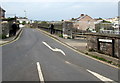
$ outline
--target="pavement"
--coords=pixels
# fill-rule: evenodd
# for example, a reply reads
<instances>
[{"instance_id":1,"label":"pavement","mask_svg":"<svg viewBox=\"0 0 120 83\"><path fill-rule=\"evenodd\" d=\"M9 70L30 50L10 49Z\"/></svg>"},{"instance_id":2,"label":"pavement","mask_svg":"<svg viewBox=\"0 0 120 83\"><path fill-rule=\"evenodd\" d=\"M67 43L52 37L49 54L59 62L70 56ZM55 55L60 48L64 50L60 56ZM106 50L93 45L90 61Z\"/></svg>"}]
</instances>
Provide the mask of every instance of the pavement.
<instances>
[{"instance_id":1,"label":"pavement","mask_svg":"<svg viewBox=\"0 0 120 83\"><path fill-rule=\"evenodd\" d=\"M67 45L73 48L74 49L79 51L85 54L90 55L97 56L101 58L103 58L109 61L113 61L112 62L111 64L116 67L118 67L119 64L120 66L119 62L119 59L115 58L105 54L101 54L97 52L89 52L87 48L87 42L86 38L80 37L82 38L78 37L74 38L76 39L68 39L62 38L55 34L53 34L51 35L50 33L40 29L42 31L46 34L54 38Z\"/></svg>"},{"instance_id":2,"label":"pavement","mask_svg":"<svg viewBox=\"0 0 120 83\"><path fill-rule=\"evenodd\" d=\"M5 39L0 39L0 45L3 45L10 42L11 41L15 40L22 30L23 29L19 29L16 33L16 35L11 37L9 37Z\"/></svg>"},{"instance_id":3,"label":"pavement","mask_svg":"<svg viewBox=\"0 0 120 83\"><path fill-rule=\"evenodd\" d=\"M72 82L70 83L78 82L76 83L85 82L90 82L94 83L99 82L108 82L108 81L116 83L118 82L118 73L119 69L110 66L99 62L99 61L92 59L86 56L84 56L84 54L77 52L74 50L66 46L55 39L54 39L51 37L46 35L43 31L39 31L35 29L25 28L24 28L22 33L19 39L12 43L5 45L1 47L0 48L2 48L2 81L14 81L22 83L30 81L34 82L35 80L35 83L41 82L42 78L44 78L45 83L49 82L53 83L54 82Z\"/></svg>"}]
</instances>

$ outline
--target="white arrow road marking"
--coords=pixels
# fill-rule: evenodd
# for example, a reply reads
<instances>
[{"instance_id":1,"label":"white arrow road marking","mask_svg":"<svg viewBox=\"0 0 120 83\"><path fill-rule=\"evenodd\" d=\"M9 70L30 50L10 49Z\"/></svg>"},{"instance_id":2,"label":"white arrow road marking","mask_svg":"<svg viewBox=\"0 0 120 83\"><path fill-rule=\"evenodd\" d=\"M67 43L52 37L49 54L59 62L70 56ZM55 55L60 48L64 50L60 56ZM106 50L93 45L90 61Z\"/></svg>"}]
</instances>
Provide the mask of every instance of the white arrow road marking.
<instances>
[{"instance_id":1,"label":"white arrow road marking","mask_svg":"<svg viewBox=\"0 0 120 83\"><path fill-rule=\"evenodd\" d=\"M61 52L64 56L66 56L64 52L65 51L63 51L60 49L56 48L54 49L45 42L42 42L43 44L47 46L47 47L53 51Z\"/></svg>"},{"instance_id":2,"label":"white arrow road marking","mask_svg":"<svg viewBox=\"0 0 120 83\"><path fill-rule=\"evenodd\" d=\"M87 69L88 72L92 74L98 78L102 81L107 81L116 83L118 83L110 79L99 74L95 72L91 71Z\"/></svg>"},{"instance_id":3,"label":"white arrow road marking","mask_svg":"<svg viewBox=\"0 0 120 83\"><path fill-rule=\"evenodd\" d=\"M37 68L39 77L40 83L45 83L44 80L44 78L42 72L41 66L39 62L37 62Z\"/></svg>"}]
</instances>

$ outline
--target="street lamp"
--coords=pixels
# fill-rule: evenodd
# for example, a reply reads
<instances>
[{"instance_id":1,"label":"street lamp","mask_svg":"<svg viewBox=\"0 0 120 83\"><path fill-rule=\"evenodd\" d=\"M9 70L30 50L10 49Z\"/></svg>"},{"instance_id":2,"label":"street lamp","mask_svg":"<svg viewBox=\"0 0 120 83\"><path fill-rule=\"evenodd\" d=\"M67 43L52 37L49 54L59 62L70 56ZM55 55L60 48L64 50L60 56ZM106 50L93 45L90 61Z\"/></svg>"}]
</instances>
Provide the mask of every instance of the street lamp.
<instances>
[{"instance_id":1,"label":"street lamp","mask_svg":"<svg viewBox=\"0 0 120 83\"><path fill-rule=\"evenodd\" d=\"M26 11L25 9L24 11L26 19L27 18Z\"/></svg>"}]
</instances>

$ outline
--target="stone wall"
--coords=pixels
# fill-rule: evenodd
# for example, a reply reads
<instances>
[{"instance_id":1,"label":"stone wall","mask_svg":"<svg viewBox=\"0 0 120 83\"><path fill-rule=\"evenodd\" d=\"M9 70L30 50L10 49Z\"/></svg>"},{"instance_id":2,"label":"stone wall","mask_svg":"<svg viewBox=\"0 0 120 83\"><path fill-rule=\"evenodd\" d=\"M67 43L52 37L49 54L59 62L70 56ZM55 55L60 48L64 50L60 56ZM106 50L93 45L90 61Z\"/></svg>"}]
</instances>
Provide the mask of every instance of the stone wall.
<instances>
[{"instance_id":1,"label":"stone wall","mask_svg":"<svg viewBox=\"0 0 120 83\"><path fill-rule=\"evenodd\" d=\"M94 34L91 35L90 33L88 36L87 34L87 47L89 51L95 51L105 54L109 56L118 57L116 58L120 57L120 36L113 36L107 35L109 36L103 35L98 34L100 35L97 34L96 36L96 34L92 35ZM113 44L108 42L100 42L100 46L99 47L101 48L98 49L98 42L99 44L98 39L102 39L113 40L114 42L114 49L112 46ZM114 56L113 53L113 49L114 51Z\"/></svg>"},{"instance_id":2,"label":"stone wall","mask_svg":"<svg viewBox=\"0 0 120 83\"><path fill-rule=\"evenodd\" d=\"M67 22L67 21L63 23L63 37L67 38L68 37L72 38L73 28L74 30L73 26L73 22Z\"/></svg>"},{"instance_id":3,"label":"stone wall","mask_svg":"<svg viewBox=\"0 0 120 83\"><path fill-rule=\"evenodd\" d=\"M9 27L9 23L5 21L4 20L1 24L2 28L1 26L2 33L0 33L6 36L9 36L9 32L10 28Z\"/></svg>"}]
</instances>

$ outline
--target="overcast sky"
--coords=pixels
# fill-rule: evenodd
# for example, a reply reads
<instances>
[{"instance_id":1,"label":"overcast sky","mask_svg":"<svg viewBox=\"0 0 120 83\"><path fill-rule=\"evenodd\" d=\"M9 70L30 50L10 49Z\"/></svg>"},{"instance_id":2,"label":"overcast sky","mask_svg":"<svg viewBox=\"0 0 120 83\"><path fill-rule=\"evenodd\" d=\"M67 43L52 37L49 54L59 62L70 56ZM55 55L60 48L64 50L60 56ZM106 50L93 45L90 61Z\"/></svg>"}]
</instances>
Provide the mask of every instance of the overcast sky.
<instances>
[{"instance_id":1,"label":"overcast sky","mask_svg":"<svg viewBox=\"0 0 120 83\"><path fill-rule=\"evenodd\" d=\"M100 17L105 18L109 18L118 16L118 0L83 0L85 1L81 0L4 0L0 2L0 4L6 11L6 16L14 16L12 15L16 14L16 16L23 17L25 16L25 12L23 11L26 11L26 14L29 19L36 20L47 20L51 21L56 20L62 20L62 19L66 20L72 18L78 17L81 13L86 14L87 14L93 18L97 18Z\"/></svg>"}]
</instances>

